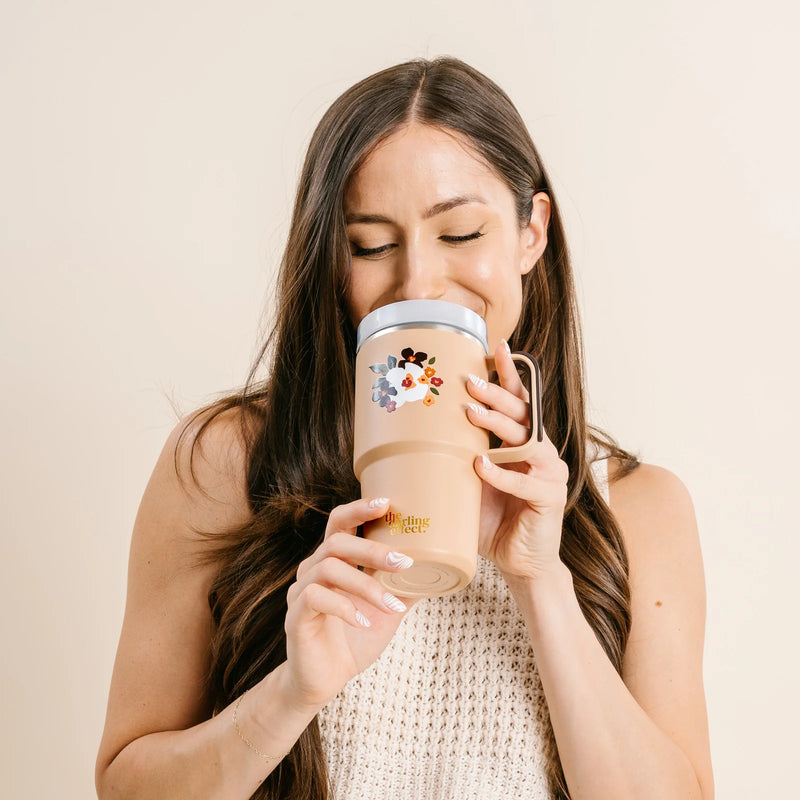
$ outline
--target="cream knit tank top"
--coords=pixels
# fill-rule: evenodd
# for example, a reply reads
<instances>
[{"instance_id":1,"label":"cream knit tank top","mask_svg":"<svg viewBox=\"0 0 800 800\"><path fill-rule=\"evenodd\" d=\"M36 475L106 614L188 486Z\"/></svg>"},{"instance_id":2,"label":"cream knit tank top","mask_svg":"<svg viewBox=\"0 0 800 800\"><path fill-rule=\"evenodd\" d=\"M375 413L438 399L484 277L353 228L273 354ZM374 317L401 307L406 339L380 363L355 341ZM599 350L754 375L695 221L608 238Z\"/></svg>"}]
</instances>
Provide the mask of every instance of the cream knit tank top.
<instances>
[{"instance_id":1,"label":"cream knit tank top","mask_svg":"<svg viewBox=\"0 0 800 800\"><path fill-rule=\"evenodd\" d=\"M546 776L546 726L550 717L526 625L496 565L479 555L476 577L463 591L446 597L420 599L406 615L386 649L372 665L348 682L336 697L319 712L318 719L335 800L543 800L551 797ZM599 456L591 465L593 477L608 503L607 459Z\"/></svg>"}]
</instances>

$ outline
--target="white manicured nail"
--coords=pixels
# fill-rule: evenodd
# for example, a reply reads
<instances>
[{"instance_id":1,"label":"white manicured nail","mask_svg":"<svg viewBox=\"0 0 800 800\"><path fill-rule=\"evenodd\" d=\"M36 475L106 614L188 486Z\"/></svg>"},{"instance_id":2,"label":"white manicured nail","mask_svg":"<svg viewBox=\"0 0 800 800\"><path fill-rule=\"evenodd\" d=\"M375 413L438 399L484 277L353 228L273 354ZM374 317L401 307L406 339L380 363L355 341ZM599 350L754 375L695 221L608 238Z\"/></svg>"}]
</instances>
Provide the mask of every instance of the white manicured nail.
<instances>
[{"instance_id":1,"label":"white manicured nail","mask_svg":"<svg viewBox=\"0 0 800 800\"><path fill-rule=\"evenodd\" d=\"M505 339L501 339L502 343L507 353L510 353L510 347L508 343Z\"/></svg>"},{"instance_id":2,"label":"white manicured nail","mask_svg":"<svg viewBox=\"0 0 800 800\"><path fill-rule=\"evenodd\" d=\"M367 627L371 627L370 621L361 612L357 610L355 615L357 620L362 626Z\"/></svg>"},{"instance_id":3,"label":"white manicured nail","mask_svg":"<svg viewBox=\"0 0 800 800\"><path fill-rule=\"evenodd\" d=\"M468 403L468 407L472 410L480 415L484 416L488 415L488 410L483 407L473 403Z\"/></svg>"},{"instance_id":4,"label":"white manicured nail","mask_svg":"<svg viewBox=\"0 0 800 800\"><path fill-rule=\"evenodd\" d=\"M376 508L380 506L384 505L389 502L389 498L385 498L381 497L382 498L376 498L372 500L368 504L370 508Z\"/></svg>"},{"instance_id":5,"label":"white manicured nail","mask_svg":"<svg viewBox=\"0 0 800 800\"><path fill-rule=\"evenodd\" d=\"M382 601L386 607L393 611L399 612L403 612L407 610L406 605L396 597L387 591L383 596Z\"/></svg>"},{"instance_id":6,"label":"white manicured nail","mask_svg":"<svg viewBox=\"0 0 800 800\"><path fill-rule=\"evenodd\" d=\"M472 383L480 388L487 388L487 382L476 375L469 373L469 379Z\"/></svg>"},{"instance_id":7,"label":"white manicured nail","mask_svg":"<svg viewBox=\"0 0 800 800\"><path fill-rule=\"evenodd\" d=\"M404 569L410 567L414 562L410 556L397 552L390 552L387 556L386 561L388 566L392 568L399 568Z\"/></svg>"},{"instance_id":8,"label":"white manicured nail","mask_svg":"<svg viewBox=\"0 0 800 800\"><path fill-rule=\"evenodd\" d=\"M491 461L486 454L482 454L482 463L484 467L488 469L492 468L493 465Z\"/></svg>"}]
</instances>

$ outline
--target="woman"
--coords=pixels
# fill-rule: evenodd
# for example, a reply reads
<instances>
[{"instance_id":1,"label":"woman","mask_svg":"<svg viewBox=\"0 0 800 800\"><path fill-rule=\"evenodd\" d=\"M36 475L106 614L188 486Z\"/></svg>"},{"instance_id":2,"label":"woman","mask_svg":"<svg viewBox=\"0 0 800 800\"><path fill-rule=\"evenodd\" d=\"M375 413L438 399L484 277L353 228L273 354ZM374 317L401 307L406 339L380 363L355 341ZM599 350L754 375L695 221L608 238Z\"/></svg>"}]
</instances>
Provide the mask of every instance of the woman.
<instances>
[{"instance_id":1,"label":"woman","mask_svg":"<svg viewBox=\"0 0 800 800\"><path fill-rule=\"evenodd\" d=\"M308 147L281 272L276 325L243 389L184 418L169 437L142 499L132 538L127 604L97 767L99 797L325 798L330 780L337 797L496 798L714 797L702 676L705 588L697 530L690 495L675 474L640 461L585 420L580 331L568 252L553 189L523 123L509 98L486 77L457 59L413 60L370 76L343 94L324 115ZM507 351L530 351L542 366L545 439L531 460L506 466L474 465L482 483L478 576L464 591L448 597L401 601L388 595L363 567L405 569L403 554L357 535L360 524L385 514L386 498L362 498L351 466L355 329L372 308L410 298L440 298L465 305L485 317L498 382L466 382L475 403L467 417L508 446L525 441L528 398ZM269 351L269 378L253 387L253 376Z\"/></svg>"}]
</instances>

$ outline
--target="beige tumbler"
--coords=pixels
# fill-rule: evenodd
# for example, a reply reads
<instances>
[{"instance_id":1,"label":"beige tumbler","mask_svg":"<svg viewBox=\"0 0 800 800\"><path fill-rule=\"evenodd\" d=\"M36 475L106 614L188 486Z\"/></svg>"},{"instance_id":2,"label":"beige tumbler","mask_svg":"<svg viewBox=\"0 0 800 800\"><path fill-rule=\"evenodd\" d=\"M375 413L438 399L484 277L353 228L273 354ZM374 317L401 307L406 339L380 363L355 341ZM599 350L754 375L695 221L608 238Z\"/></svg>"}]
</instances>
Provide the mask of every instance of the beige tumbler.
<instances>
[{"instance_id":1,"label":"beige tumbler","mask_svg":"<svg viewBox=\"0 0 800 800\"><path fill-rule=\"evenodd\" d=\"M482 483L473 466L475 457L485 452L495 464L524 460L543 439L541 408L541 378L538 363L529 353L512 353L512 358L529 371L531 438L521 446L489 449L489 432L472 424L466 414L467 404L474 401L465 387L470 372L486 379L495 362L488 354L486 321L470 309L441 300L410 300L388 304L366 315L358 327L355 370L354 471L361 484L362 497L389 497L391 501L384 517L364 525L364 538L383 542L415 559L413 567L398 573L366 569L395 595L411 597L442 596L458 592L468 585L476 573Z\"/></svg>"}]
</instances>

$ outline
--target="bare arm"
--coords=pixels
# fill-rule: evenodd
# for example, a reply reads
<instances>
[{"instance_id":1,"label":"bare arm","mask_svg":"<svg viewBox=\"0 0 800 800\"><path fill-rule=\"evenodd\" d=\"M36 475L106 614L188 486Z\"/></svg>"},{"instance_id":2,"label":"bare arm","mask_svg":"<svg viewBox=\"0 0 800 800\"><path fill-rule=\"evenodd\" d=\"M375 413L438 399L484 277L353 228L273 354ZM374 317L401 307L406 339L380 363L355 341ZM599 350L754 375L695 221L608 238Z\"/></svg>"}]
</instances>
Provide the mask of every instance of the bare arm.
<instances>
[{"instance_id":1,"label":"bare arm","mask_svg":"<svg viewBox=\"0 0 800 800\"><path fill-rule=\"evenodd\" d=\"M247 800L291 748L315 716L316 711L302 711L291 704L282 683L286 661L243 697L237 712L237 722L242 733L260 751L276 758L264 760L240 738L233 727L232 716L237 700L214 717L184 730L152 732L130 742L104 769L98 764L97 789L99 800L115 800L123 798L150 798L164 800L200 800Z\"/></svg>"},{"instance_id":2,"label":"bare arm","mask_svg":"<svg viewBox=\"0 0 800 800\"><path fill-rule=\"evenodd\" d=\"M632 606L632 626L620 678L578 606L570 572L565 568L538 584L506 578L529 628L565 775L573 799L616 798L713 800L714 792L702 674L705 604L704 577L697 529L690 495L678 478L667 470L646 463L613 486L612 503L629 551Z\"/></svg>"},{"instance_id":3,"label":"bare arm","mask_svg":"<svg viewBox=\"0 0 800 800\"><path fill-rule=\"evenodd\" d=\"M287 592L286 639L287 659L253 688L211 719L211 699L204 694L208 670L212 621L207 599L217 565L201 566L197 551L209 546L193 529L215 533L240 526L252 518L246 491L246 455L236 409L217 416L197 444L194 478L188 470L190 446L204 418L182 420L168 439L143 496L132 534L125 616L111 684L106 724L96 764L96 788L101 800L127 798L235 800L248 798L291 748L320 709L354 676L370 666L386 647L415 599L403 604L387 592L377 579L358 568L404 570L413 561L384 544L357 537L358 526L383 515L388 499L364 498L336 506L329 514L322 543L298 565L296 579ZM179 449L183 486L179 481L172 460ZM235 711L242 736L232 726ZM179 434L187 427L188 434L178 446Z\"/></svg>"},{"instance_id":4,"label":"bare arm","mask_svg":"<svg viewBox=\"0 0 800 800\"><path fill-rule=\"evenodd\" d=\"M195 421L180 443L180 465L186 488L179 485L173 462L179 431L188 425L185 418L169 435L143 496L132 533L125 614L111 684L105 728L96 763L96 789L100 799L135 798L233 800L248 798L279 761L264 761L235 732L232 721L235 702L211 719L210 701L201 690L208 665L211 624L207 595L213 577L213 567L196 567L193 556L200 542L189 526L215 530L245 522L250 516L245 490L244 456L234 412L220 415L206 430L194 456L197 481L211 496L210 500L194 487L188 472L188 451L199 424ZM286 661L244 696L236 717L243 734L264 754L285 755L313 719L317 709L298 707L285 687Z\"/></svg>"}]
</instances>

